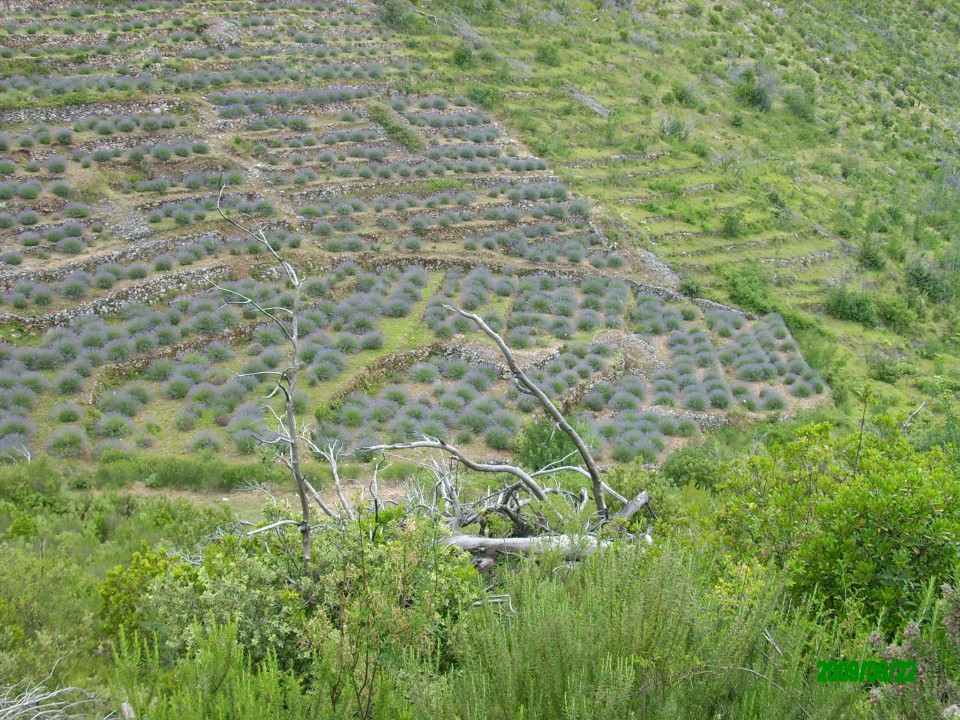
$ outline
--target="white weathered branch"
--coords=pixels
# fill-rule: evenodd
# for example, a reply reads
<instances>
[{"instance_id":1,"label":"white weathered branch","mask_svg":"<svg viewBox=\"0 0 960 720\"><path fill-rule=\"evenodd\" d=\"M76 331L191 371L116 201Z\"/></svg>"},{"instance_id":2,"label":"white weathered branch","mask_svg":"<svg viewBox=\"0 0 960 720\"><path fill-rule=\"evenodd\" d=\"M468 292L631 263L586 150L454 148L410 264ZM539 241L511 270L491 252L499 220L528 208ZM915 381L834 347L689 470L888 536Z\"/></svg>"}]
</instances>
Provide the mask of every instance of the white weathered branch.
<instances>
[{"instance_id":1,"label":"white weathered branch","mask_svg":"<svg viewBox=\"0 0 960 720\"><path fill-rule=\"evenodd\" d=\"M450 305L444 305L445 308L470 320L497 344L516 380L533 395L562 431L570 438L583 460L592 483L594 499L600 516L605 519L608 514L604 495L603 482L596 463L585 442L548 397L526 374L520 367L506 343L480 316Z\"/></svg>"},{"instance_id":2,"label":"white weathered branch","mask_svg":"<svg viewBox=\"0 0 960 720\"><path fill-rule=\"evenodd\" d=\"M545 499L546 495L538 483L529 473L518 467L506 464L497 464L479 463L469 458L458 449L442 440L432 439L426 439L407 443L371 446L363 449L383 452L422 448L436 449L450 454L466 467L475 471L491 473L507 473L519 478L531 493L539 499Z\"/></svg>"},{"instance_id":3,"label":"white weathered branch","mask_svg":"<svg viewBox=\"0 0 960 720\"><path fill-rule=\"evenodd\" d=\"M79 688L71 687L49 689L45 685L52 675L53 670L47 677L36 683L26 682L13 685L0 686L0 720L70 720L88 717L88 713L94 701L94 697Z\"/></svg>"},{"instance_id":4,"label":"white weathered branch","mask_svg":"<svg viewBox=\"0 0 960 720\"><path fill-rule=\"evenodd\" d=\"M476 535L457 534L444 539L445 544L457 547L471 554L478 559L477 566L479 570L486 570L493 566L500 555L507 554L540 554L550 552L560 553L569 560L579 560L589 556L601 549L613 545L613 540L602 540L593 535L576 536L563 534L545 535L530 537L493 538Z\"/></svg>"}]
</instances>

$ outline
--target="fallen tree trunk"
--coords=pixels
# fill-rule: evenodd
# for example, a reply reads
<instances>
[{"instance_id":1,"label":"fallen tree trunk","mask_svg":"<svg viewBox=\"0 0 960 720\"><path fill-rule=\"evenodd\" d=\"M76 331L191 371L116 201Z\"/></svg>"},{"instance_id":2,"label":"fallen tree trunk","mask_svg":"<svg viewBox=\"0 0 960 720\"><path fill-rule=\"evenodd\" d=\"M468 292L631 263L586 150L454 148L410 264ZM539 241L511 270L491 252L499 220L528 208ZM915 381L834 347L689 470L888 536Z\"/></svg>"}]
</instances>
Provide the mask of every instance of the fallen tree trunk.
<instances>
[{"instance_id":1,"label":"fallen tree trunk","mask_svg":"<svg viewBox=\"0 0 960 720\"><path fill-rule=\"evenodd\" d=\"M494 565L498 556L504 554L538 554L557 551L569 560L580 560L613 543L613 540L600 540L593 532L582 535L549 534L527 537L513 537L499 538L477 535L455 534L444 540L445 544L457 547L474 555L477 567L481 570L488 569ZM649 493L642 491L623 506L614 517L618 519L629 520L649 503ZM651 526L641 537L643 542L652 545Z\"/></svg>"},{"instance_id":2,"label":"fallen tree trunk","mask_svg":"<svg viewBox=\"0 0 960 720\"><path fill-rule=\"evenodd\" d=\"M602 541L591 535L580 536L562 535L546 535L523 538L514 537L504 538L496 538L474 535L454 535L444 540L445 544L458 547L474 556L478 570L486 570L494 565L498 556L504 554L538 554L550 552L558 552L570 560L580 560L594 553L600 548L612 544L609 540Z\"/></svg>"}]
</instances>

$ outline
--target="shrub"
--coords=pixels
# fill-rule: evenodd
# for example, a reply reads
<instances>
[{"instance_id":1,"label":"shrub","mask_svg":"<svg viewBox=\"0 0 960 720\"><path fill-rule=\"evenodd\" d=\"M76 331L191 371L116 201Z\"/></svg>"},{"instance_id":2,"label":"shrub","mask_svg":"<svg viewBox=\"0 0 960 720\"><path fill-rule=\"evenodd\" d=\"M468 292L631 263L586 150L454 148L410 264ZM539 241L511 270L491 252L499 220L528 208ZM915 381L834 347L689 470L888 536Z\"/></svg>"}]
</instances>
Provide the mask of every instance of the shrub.
<instances>
[{"instance_id":1,"label":"shrub","mask_svg":"<svg viewBox=\"0 0 960 720\"><path fill-rule=\"evenodd\" d=\"M57 421L63 423L74 423L80 420L84 415L83 409L73 403L62 403L52 408L52 414Z\"/></svg>"},{"instance_id":2,"label":"shrub","mask_svg":"<svg viewBox=\"0 0 960 720\"><path fill-rule=\"evenodd\" d=\"M911 308L907 300L900 296L895 295L877 299L877 313L880 319L884 324L895 332L903 334L908 332L914 328L918 319L917 313Z\"/></svg>"},{"instance_id":3,"label":"shrub","mask_svg":"<svg viewBox=\"0 0 960 720\"><path fill-rule=\"evenodd\" d=\"M703 411L707 409L709 405L709 402L706 396L699 392L692 392L684 396L682 400L683 407L690 410L699 411Z\"/></svg>"},{"instance_id":4,"label":"shrub","mask_svg":"<svg viewBox=\"0 0 960 720\"><path fill-rule=\"evenodd\" d=\"M784 93L783 98L784 105L788 111L798 118L807 122L813 122L815 118L813 105L805 90L801 87L788 88Z\"/></svg>"},{"instance_id":5,"label":"shrub","mask_svg":"<svg viewBox=\"0 0 960 720\"><path fill-rule=\"evenodd\" d=\"M71 425L56 429L52 434L47 446L48 453L57 457L75 457L86 453L88 446L87 436L82 427Z\"/></svg>"},{"instance_id":6,"label":"shrub","mask_svg":"<svg viewBox=\"0 0 960 720\"><path fill-rule=\"evenodd\" d=\"M78 393L83 389L84 380L80 375L72 371L64 371L54 378L54 384L58 393L62 395L73 395Z\"/></svg>"},{"instance_id":7,"label":"shrub","mask_svg":"<svg viewBox=\"0 0 960 720\"><path fill-rule=\"evenodd\" d=\"M361 349L367 351L379 350L383 348L384 342L384 337L382 333L378 332L372 332L361 336L359 343Z\"/></svg>"},{"instance_id":8,"label":"shrub","mask_svg":"<svg viewBox=\"0 0 960 720\"><path fill-rule=\"evenodd\" d=\"M886 255L883 250L882 244L873 239L864 239L858 249L856 257L858 264L865 269L878 271L883 270L886 266Z\"/></svg>"},{"instance_id":9,"label":"shrub","mask_svg":"<svg viewBox=\"0 0 960 720\"><path fill-rule=\"evenodd\" d=\"M129 418L117 413L106 413L98 421L96 427L97 433L103 437L110 438L120 438L129 436L132 433L133 425Z\"/></svg>"},{"instance_id":10,"label":"shrub","mask_svg":"<svg viewBox=\"0 0 960 720\"><path fill-rule=\"evenodd\" d=\"M139 412L145 402L136 395L124 390L116 391L102 398L98 404L98 409L105 413L114 413L128 417L133 417Z\"/></svg>"},{"instance_id":11,"label":"shrub","mask_svg":"<svg viewBox=\"0 0 960 720\"><path fill-rule=\"evenodd\" d=\"M859 322L868 327L876 326L878 322L878 314L876 305L870 294L854 291L844 287L830 289L827 295L826 304L826 313L836 319Z\"/></svg>"},{"instance_id":12,"label":"shrub","mask_svg":"<svg viewBox=\"0 0 960 720\"><path fill-rule=\"evenodd\" d=\"M514 459L517 465L531 471L538 470L573 454L565 464L577 464L581 461L573 443L567 435L559 429L551 419L542 419L537 422L525 426L516 439ZM585 423L574 421L573 426L585 441L590 445L590 435L589 428Z\"/></svg>"},{"instance_id":13,"label":"shrub","mask_svg":"<svg viewBox=\"0 0 960 720\"><path fill-rule=\"evenodd\" d=\"M165 386L164 392L167 397L173 399L180 399L184 398L193 386L194 382L190 379L182 375L175 375L170 378Z\"/></svg>"},{"instance_id":14,"label":"shrub","mask_svg":"<svg viewBox=\"0 0 960 720\"><path fill-rule=\"evenodd\" d=\"M770 411L778 411L784 409L787 404L782 395L775 391L766 389L760 392L760 396L764 409Z\"/></svg>"},{"instance_id":15,"label":"shrub","mask_svg":"<svg viewBox=\"0 0 960 720\"><path fill-rule=\"evenodd\" d=\"M756 265L741 265L726 274L726 286L733 302L744 308L758 313L765 314L774 310L774 303L770 296L770 280Z\"/></svg>"},{"instance_id":16,"label":"shrub","mask_svg":"<svg viewBox=\"0 0 960 720\"><path fill-rule=\"evenodd\" d=\"M496 450L510 450L514 444L514 436L510 431L504 428L494 427L487 431L484 436L484 440L488 446Z\"/></svg>"},{"instance_id":17,"label":"shrub","mask_svg":"<svg viewBox=\"0 0 960 720\"><path fill-rule=\"evenodd\" d=\"M748 70L734 86L734 92L737 102L761 111L768 111L772 106L772 93L768 79L758 76L754 70Z\"/></svg>"},{"instance_id":18,"label":"shrub","mask_svg":"<svg viewBox=\"0 0 960 720\"><path fill-rule=\"evenodd\" d=\"M467 42L461 42L454 50L452 58L453 64L458 67L465 68L472 67L475 63L475 57L473 49Z\"/></svg>"},{"instance_id":19,"label":"shrub","mask_svg":"<svg viewBox=\"0 0 960 720\"><path fill-rule=\"evenodd\" d=\"M745 224L743 214L738 211L729 211L724 213L721 219L721 233L723 237L731 239L739 237L745 231Z\"/></svg>"},{"instance_id":20,"label":"shrub","mask_svg":"<svg viewBox=\"0 0 960 720\"><path fill-rule=\"evenodd\" d=\"M553 67L558 67L561 63L559 50L555 45L547 43L541 43L536 47L535 56L535 61Z\"/></svg>"},{"instance_id":21,"label":"shrub","mask_svg":"<svg viewBox=\"0 0 960 720\"><path fill-rule=\"evenodd\" d=\"M221 440L217 435L209 431L201 431L192 438L190 444L190 449L195 452L197 451L208 450L216 451L220 449L221 445Z\"/></svg>"},{"instance_id":22,"label":"shrub","mask_svg":"<svg viewBox=\"0 0 960 720\"><path fill-rule=\"evenodd\" d=\"M830 611L844 613L850 599L860 603L867 623L879 621L890 632L918 613L924 597L923 588L951 577L960 555L955 539L960 529L960 508L952 500L960 490L960 483L952 460L940 448L918 453L898 432L898 423L878 418L889 430L881 437L856 433L833 439L829 424L807 425L777 453L776 460L766 451L738 461L723 473L720 497L724 498L719 518L728 543L738 557L774 561L790 570L798 597L816 592ZM754 478L764 476L764 491L758 494ZM795 492L802 481L804 492Z\"/></svg>"}]
</instances>

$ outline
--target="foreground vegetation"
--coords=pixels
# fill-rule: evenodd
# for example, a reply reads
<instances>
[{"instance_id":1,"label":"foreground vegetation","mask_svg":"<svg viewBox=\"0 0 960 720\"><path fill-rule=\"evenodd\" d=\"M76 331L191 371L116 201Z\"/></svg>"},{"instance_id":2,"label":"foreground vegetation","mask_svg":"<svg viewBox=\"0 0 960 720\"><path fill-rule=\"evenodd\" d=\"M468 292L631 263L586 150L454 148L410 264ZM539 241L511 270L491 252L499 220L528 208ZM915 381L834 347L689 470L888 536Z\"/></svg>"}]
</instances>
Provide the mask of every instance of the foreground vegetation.
<instances>
[{"instance_id":1,"label":"foreground vegetation","mask_svg":"<svg viewBox=\"0 0 960 720\"><path fill-rule=\"evenodd\" d=\"M147 0L71 6L18 5L0 27L0 717L15 698L52 692L80 715L161 718L802 718L907 719L953 717L960 698L960 423L957 418L960 263L955 129L956 3L811 2L787 9L764 3L441 0L427 8L401 0L345 5L318 0L182 3ZM363 446L428 437L455 443L468 455L538 469L565 462L573 446L486 354L468 313L482 316L583 437L611 485L629 499L648 489L656 520L650 545L646 517L617 520L579 494L583 481L562 470L539 476L556 495L517 500L515 517L484 504L501 478L464 473L460 500L481 509L456 531L494 538L534 535L548 512L575 550L478 562L446 542L451 527L430 510L436 480L408 455L390 465ZM917 683L816 682L820 660L916 660ZM295 481L260 442L281 437L265 422L262 396L274 390L271 411L290 414L313 450ZM299 309L295 381L263 382L289 362L288 325L266 323L254 303L279 313ZM353 509L301 528L306 487ZM306 279L284 283L264 259L279 250ZM218 192L225 215L258 228L252 236L218 217Z\"/></svg>"},{"instance_id":2,"label":"foreground vegetation","mask_svg":"<svg viewBox=\"0 0 960 720\"><path fill-rule=\"evenodd\" d=\"M295 526L257 532L225 504L130 493L123 458L107 459L81 490L68 490L64 470L36 462L2 470L0 522L3 582L0 677L41 679L54 667L48 686L73 685L96 694L90 710L131 706L139 717L375 717L696 718L730 713L740 717L931 718L959 698L955 680L960 664L960 599L953 590L960 512L953 501L960 489L954 450L917 449L888 417L876 415L861 434L836 435L826 423L796 424L722 464L702 446L656 474L632 464L617 471L620 488L649 487L659 512L655 546L623 541L574 565L557 556L504 562L481 578L465 554L442 544L443 525L409 505L366 508L355 520L320 523L309 567L301 566ZM825 684L815 682L819 659L917 659L921 680L915 685ZM295 517L278 483L263 506L257 528Z\"/></svg>"}]
</instances>

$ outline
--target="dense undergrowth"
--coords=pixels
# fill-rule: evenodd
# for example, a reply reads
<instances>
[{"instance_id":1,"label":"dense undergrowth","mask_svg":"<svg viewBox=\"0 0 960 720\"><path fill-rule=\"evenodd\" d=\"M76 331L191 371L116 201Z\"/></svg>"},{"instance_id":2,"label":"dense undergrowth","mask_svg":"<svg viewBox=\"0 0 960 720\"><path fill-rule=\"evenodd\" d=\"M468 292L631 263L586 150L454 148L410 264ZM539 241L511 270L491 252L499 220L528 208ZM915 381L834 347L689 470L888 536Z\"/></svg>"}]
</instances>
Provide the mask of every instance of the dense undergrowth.
<instances>
[{"instance_id":1,"label":"dense undergrowth","mask_svg":"<svg viewBox=\"0 0 960 720\"><path fill-rule=\"evenodd\" d=\"M623 542L574 566L551 556L502 563L481 579L465 554L441 545L446 528L415 510L372 508L353 521L320 526L310 566L300 564L295 527L247 536L235 513L220 505L127 493L124 482L109 474L113 488L69 490L61 472L42 462L0 470L2 552L0 676L37 679L56 666L51 684L75 684L95 693L103 710L127 701L140 718L263 717L353 717L696 718L730 713L740 717L925 718L958 699L960 605L951 585L960 556L954 539L960 531L955 450L919 449L888 417L869 417L865 432L835 435L826 423L785 427L725 462L705 446L693 446L660 473L625 465L612 480L624 491L648 486L659 513L655 546ZM921 677L916 685L825 684L815 682L820 659L916 659ZM259 526L296 516L283 500L266 500Z\"/></svg>"}]
</instances>

